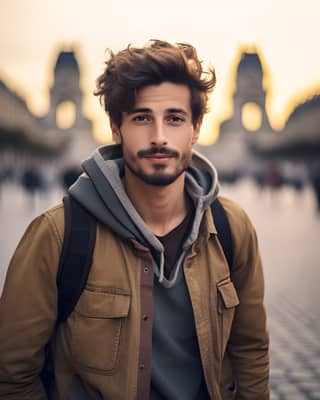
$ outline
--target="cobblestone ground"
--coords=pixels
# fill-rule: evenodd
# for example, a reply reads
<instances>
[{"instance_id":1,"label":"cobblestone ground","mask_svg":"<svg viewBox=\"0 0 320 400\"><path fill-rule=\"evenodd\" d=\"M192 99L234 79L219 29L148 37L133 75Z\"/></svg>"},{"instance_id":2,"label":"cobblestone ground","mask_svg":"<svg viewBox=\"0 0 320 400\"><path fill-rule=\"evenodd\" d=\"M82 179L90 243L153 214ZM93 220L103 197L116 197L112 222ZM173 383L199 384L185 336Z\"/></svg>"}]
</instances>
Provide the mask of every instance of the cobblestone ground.
<instances>
[{"instance_id":1,"label":"cobblestone ground","mask_svg":"<svg viewBox=\"0 0 320 400\"><path fill-rule=\"evenodd\" d=\"M287 400L304 399L316 400L314 399L320 399L320 348L319 340L320 336L319 321L303 309L299 308L296 304L292 304L288 299L281 295L274 295L267 304L268 308L271 337L271 399L276 400L289 399Z\"/></svg>"},{"instance_id":2,"label":"cobblestone ground","mask_svg":"<svg viewBox=\"0 0 320 400\"><path fill-rule=\"evenodd\" d=\"M247 210L257 230L264 266L266 285L266 303L268 312L271 343L271 400L320 400L320 249L320 216L316 211L315 203L312 191L308 188L299 194L287 188L275 194L266 191L260 192L251 182L243 182L235 186L222 188L222 193L234 199ZM57 201L62 192L56 191L32 203L27 202L20 190L9 188L1 194L0 205L1 230L0 245L0 291L9 259L22 233L30 220L37 214Z\"/></svg>"},{"instance_id":3,"label":"cobblestone ground","mask_svg":"<svg viewBox=\"0 0 320 400\"><path fill-rule=\"evenodd\" d=\"M249 214L257 230L264 268L266 284L266 304L268 313L270 334L271 378L271 400L320 400L320 241L320 216L316 211L313 194L309 189L299 194L289 189L273 194L267 191L261 192L247 181L240 185L222 188L222 192L239 202Z\"/></svg>"}]
</instances>

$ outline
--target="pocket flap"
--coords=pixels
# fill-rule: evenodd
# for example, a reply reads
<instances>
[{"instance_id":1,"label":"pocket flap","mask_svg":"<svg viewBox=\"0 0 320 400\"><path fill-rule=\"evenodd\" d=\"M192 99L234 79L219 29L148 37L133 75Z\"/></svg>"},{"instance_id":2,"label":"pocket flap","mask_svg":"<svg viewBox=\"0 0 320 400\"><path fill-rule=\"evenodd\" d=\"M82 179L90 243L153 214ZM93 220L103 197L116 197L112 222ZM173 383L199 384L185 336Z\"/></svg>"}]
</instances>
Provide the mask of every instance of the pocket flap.
<instances>
[{"instance_id":1,"label":"pocket flap","mask_svg":"<svg viewBox=\"0 0 320 400\"><path fill-rule=\"evenodd\" d=\"M93 291L85 289L80 297L75 309L78 313L84 316L94 318L120 318L125 317L129 314L130 302L131 298L130 295Z\"/></svg>"},{"instance_id":2,"label":"pocket flap","mask_svg":"<svg viewBox=\"0 0 320 400\"><path fill-rule=\"evenodd\" d=\"M220 286L218 286L218 290L221 296L225 308L231 308L237 306L239 303L239 299L233 283L230 281Z\"/></svg>"}]
</instances>

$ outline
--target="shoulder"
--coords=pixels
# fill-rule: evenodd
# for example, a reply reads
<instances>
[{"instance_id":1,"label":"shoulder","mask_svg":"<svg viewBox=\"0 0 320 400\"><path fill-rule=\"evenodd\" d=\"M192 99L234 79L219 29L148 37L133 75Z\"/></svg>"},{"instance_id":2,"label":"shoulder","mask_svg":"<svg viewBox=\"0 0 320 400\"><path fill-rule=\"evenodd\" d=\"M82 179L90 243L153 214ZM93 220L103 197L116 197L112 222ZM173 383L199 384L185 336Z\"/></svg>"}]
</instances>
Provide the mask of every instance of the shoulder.
<instances>
[{"instance_id":1,"label":"shoulder","mask_svg":"<svg viewBox=\"0 0 320 400\"><path fill-rule=\"evenodd\" d=\"M236 245L251 237L255 235L255 229L250 218L245 210L237 203L231 199L223 196L219 196L218 198L224 209L226 213L229 223L233 239Z\"/></svg>"},{"instance_id":2,"label":"shoulder","mask_svg":"<svg viewBox=\"0 0 320 400\"><path fill-rule=\"evenodd\" d=\"M40 240L52 238L60 247L63 240L64 234L64 207L62 203L57 205L46 210L32 220L25 232L23 239L26 237L32 236L36 239L40 239Z\"/></svg>"},{"instance_id":3,"label":"shoulder","mask_svg":"<svg viewBox=\"0 0 320 400\"><path fill-rule=\"evenodd\" d=\"M58 221L63 222L64 220L64 207L63 203L60 203L44 211L42 215L45 219L46 218L51 221L56 220L54 221L60 222Z\"/></svg>"},{"instance_id":4,"label":"shoulder","mask_svg":"<svg viewBox=\"0 0 320 400\"><path fill-rule=\"evenodd\" d=\"M250 220L248 215L246 212L238 203L231 199L223 196L218 196L218 199L223 207L226 213L228 218L231 225L236 224L240 224L245 223Z\"/></svg>"},{"instance_id":5,"label":"shoulder","mask_svg":"<svg viewBox=\"0 0 320 400\"><path fill-rule=\"evenodd\" d=\"M64 216L63 205L61 204L43 212L31 221L20 240L12 257L8 271L12 277L16 273L18 278L25 272L31 273L36 275L41 271L47 275L49 270L52 278L54 279L62 245L64 232ZM52 265L56 266L53 268L47 268ZM18 269L21 272L17 273Z\"/></svg>"},{"instance_id":6,"label":"shoulder","mask_svg":"<svg viewBox=\"0 0 320 400\"><path fill-rule=\"evenodd\" d=\"M43 217L47 222L50 226L50 227L54 232L57 236L60 243L62 243L64 234L64 207L63 203L61 203L47 210L43 213Z\"/></svg>"}]
</instances>

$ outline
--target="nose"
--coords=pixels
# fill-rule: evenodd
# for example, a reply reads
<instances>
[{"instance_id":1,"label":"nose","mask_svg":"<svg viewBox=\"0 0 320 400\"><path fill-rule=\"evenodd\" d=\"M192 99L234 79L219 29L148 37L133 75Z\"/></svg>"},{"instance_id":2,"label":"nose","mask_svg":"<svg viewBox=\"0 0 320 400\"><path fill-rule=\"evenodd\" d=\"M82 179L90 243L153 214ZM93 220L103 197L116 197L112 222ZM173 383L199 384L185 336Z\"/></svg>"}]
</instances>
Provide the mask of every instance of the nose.
<instances>
[{"instance_id":1,"label":"nose","mask_svg":"<svg viewBox=\"0 0 320 400\"><path fill-rule=\"evenodd\" d=\"M153 146L163 146L167 145L167 140L165 132L165 127L163 122L161 121L155 121L155 123L153 125L151 134L150 143Z\"/></svg>"}]
</instances>

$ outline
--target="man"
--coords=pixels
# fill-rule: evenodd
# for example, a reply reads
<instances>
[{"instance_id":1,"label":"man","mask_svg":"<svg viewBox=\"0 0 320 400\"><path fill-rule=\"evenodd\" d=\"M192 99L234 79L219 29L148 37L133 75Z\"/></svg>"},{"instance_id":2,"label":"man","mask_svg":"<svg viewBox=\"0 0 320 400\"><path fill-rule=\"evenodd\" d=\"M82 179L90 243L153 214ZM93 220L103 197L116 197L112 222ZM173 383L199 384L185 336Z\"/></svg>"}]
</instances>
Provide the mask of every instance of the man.
<instances>
[{"instance_id":1,"label":"man","mask_svg":"<svg viewBox=\"0 0 320 400\"><path fill-rule=\"evenodd\" d=\"M234 263L230 270L220 244L210 206L219 193L216 171L207 160L192 149L198 138L208 96L216 82L213 68L204 76L195 48L186 44L173 45L155 39L142 48L129 47L115 55L111 53L104 72L99 78L96 94L100 96L108 113L115 144L98 149L84 166L85 172L69 191L70 195L98 219L97 235L90 273L81 297L66 322L55 325L57 316L57 298L56 277L64 232L64 212L62 204L46 212L31 223L17 249L9 268L1 301L0 370L0 397L6 399L46 399L40 377L45 357L44 349L49 340L56 383L50 394L54 399L69 399L81 387L82 398L115 400L146 399L190 400L221 399L225 392L237 399L268 399L268 337L263 299L263 275L255 232L245 212L228 199L220 198L232 230ZM230 367L222 371L222 365Z\"/></svg>"}]
</instances>

